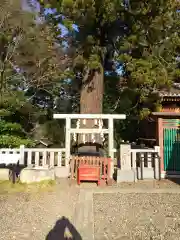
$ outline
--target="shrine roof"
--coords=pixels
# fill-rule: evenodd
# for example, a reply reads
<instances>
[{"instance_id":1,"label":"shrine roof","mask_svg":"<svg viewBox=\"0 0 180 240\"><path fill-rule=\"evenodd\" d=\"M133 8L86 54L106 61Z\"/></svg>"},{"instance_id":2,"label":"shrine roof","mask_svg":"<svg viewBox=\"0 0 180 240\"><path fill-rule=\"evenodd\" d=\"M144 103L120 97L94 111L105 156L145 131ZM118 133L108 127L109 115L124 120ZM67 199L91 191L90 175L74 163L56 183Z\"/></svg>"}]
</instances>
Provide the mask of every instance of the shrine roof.
<instances>
[{"instance_id":1,"label":"shrine roof","mask_svg":"<svg viewBox=\"0 0 180 240\"><path fill-rule=\"evenodd\" d=\"M157 116L169 116L172 117L170 116L179 117L180 116L180 112L152 112L152 115Z\"/></svg>"},{"instance_id":2,"label":"shrine roof","mask_svg":"<svg viewBox=\"0 0 180 240\"><path fill-rule=\"evenodd\" d=\"M159 96L163 98L165 97L169 97L178 98L180 97L180 83L173 83L172 87L168 89L163 89L159 90Z\"/></svg>"}]
</instances>

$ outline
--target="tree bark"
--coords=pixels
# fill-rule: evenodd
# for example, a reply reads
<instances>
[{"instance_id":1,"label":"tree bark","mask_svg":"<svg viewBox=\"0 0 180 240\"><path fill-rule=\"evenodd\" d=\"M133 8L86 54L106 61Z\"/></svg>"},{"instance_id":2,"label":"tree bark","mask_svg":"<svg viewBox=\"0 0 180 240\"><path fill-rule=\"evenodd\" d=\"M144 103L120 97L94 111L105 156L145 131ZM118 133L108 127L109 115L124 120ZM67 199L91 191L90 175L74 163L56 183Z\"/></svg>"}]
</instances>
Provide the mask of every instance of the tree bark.
<instances>
[{"instance_id":1,"label":"tree bark","mask_svg":"<svg viewBox=\"0 0 180 240\"><path fill-rule=\"evenodd\" d=\"M97 114L102 113L103 98L104 82L103 72L97 71L93 71L88 74L88 75L83 81L83 85L81 90L80 105L80 113L89 114Z\"/></svg>"},{"instance_id":2,"label":"tree bark","mask_svg":"<svg viewBox=\"0 0 180 240\"><path fill-rule=\"evenodd\" d=\"M102 113L103 107L103 102L104 82L104 74L102 70L101 71L93 70L95 71L90 71L84 79L82 84L80 100L80 113L85 114L98 114ZM82 134L79 134L79 146L78 151L81 152L96 152L102 144L102 140L99 134L95 136L95 143L92 142L91 134L86 134L86 144L83 143ZM86 124L82 126L82 120L80 126L86 128L93 128L94 126L94 120L86 120Z\"/></svg>"}]
</instances>

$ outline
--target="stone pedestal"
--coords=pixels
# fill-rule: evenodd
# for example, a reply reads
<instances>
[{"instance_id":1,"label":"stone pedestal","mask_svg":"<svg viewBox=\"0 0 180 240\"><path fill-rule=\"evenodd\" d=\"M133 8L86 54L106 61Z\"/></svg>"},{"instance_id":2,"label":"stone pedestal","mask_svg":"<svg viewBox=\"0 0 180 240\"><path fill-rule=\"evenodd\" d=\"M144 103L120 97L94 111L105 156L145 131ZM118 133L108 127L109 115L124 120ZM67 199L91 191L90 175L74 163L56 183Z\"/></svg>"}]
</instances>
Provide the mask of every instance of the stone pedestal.
<instances>
[{"instance_id":1,"label":"stone pedestal","mask_svg":"<svg viewBox=\"0 0 180 240\"><path fill-rule=\"evenodd\" d=\"M134 169L128 170L124 170L118 169L117 172L117 183L124 182L135 182L137 181L136 172Z\"/></svg>"},{"instance_id":2,"label":"stone pedestal","mask_svg":"<svg viewBox=\"0 0 180 240\"><path fill-rule=\"evenodd\" d=\"M28 168L30 167L23 169L20 174L20 181L23 183L27 183L38 182L48 180L55 180L55 173L54 168L39 168L41 167L35 168Z\"/></svg>"},{"instance_id":3,"label":"stone pedestal","mask_svg":"<svg viewBox=\"0 0 180 240\"><path fill-rule=\"evenodd\" d=\"M131 145L129 144L123 144L121 145L120 146L120 166L121 170L131 170Z\"/></svg>"}]
</instances>

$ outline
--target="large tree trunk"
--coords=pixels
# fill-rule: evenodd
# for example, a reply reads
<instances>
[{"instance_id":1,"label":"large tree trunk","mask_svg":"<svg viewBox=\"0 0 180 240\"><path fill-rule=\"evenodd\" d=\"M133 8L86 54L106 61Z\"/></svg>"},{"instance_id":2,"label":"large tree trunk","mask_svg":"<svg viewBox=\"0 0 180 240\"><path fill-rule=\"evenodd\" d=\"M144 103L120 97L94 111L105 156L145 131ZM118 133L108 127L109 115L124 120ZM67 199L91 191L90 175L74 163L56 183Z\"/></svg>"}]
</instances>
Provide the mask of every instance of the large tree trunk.
<instances>
[{"instance_id":1,"label":"large tree trunk","mask_svg":"<svg viewBox=\"0 0 180 240\"><path fill-rule=\"evenodd\" d=\"M84 78L81 91L80 104L80 113L85 114L98 114L102 113L103 106L103 102L104 82L104 75L103 71L92 71ZM82 134L80 134L79 137L79 147L78 151L81 152L96 152L102 144L102 141L100 135L96 135L95 138L95 142L93 145L92 141L91 134L87 134L86 137L87 142L84 145L82 138ZM89 128L93 128L94 126L94 120L86 120L86 124L82 127ZM81 128L82 126L82 120L81 122Z\"/></svg>"},{"instance_id":2,"label":"large tree trunk","mask_svg":"<svg viewBox=\"0 0 180 240\"><path fill-rule=\"evenodd\" d=\"M80 113L91 114L97 114L102 113L103 96L104 84L104 76L102 71L92 71L89 75L89 76L84 79L83 84L81 91L80 106Z\"/></svg>"}]
</instances>

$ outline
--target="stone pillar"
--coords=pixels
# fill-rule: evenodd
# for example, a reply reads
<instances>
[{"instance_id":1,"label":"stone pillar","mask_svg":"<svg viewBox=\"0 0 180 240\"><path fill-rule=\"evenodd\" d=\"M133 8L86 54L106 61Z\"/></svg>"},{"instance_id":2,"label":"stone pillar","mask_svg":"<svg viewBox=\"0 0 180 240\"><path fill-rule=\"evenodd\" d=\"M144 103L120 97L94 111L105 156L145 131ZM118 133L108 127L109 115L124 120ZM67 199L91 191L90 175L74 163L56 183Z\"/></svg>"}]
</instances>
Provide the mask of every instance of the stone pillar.
<instances>
[{"instance_id":1,"label":"stone pillar","mask_svg":"<svg viewBox=\"0 0 180 240\"><path fill-rule=\"evenodd\" d=\"M129 144L124 144L120 145L120 169L117 170L117 183L124 182L136 182L137 180L136 171L131 166L131 145Z\"/></svg>"},{"instance_id":2,"label":"stone pillar","mask_svg":"<svg viewBox=\"0 0 180 240\"><path fill-rule=\"evenodd\" d=\"M129 144L121 144L120 147L120 166L121 170L131 170L131 145Z\"/></svg>"}]
</instances>

